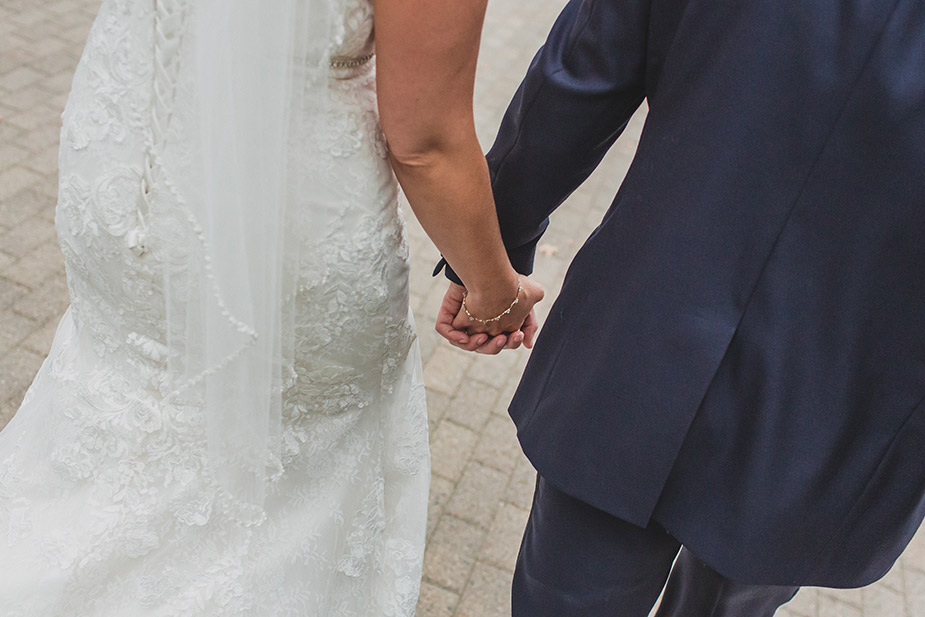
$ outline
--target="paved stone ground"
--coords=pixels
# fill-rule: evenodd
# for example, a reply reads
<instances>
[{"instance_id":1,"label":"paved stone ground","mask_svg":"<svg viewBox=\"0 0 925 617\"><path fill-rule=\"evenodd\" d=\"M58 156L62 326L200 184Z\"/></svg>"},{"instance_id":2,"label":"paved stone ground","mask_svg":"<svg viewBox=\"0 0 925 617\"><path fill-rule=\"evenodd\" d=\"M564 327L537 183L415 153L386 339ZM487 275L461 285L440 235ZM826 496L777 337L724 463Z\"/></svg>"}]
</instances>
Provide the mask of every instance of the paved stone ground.
<instances>
[{"instance_id":1,"label":"paved stone ground","mask_svg":"<svg viewBox=\"0 0 925 617\"><path fill-rule=\"evenodd\" d=\"M423 587L419 613L420 617L502 617L509 614L509 587L511 572L532 495L534 472L518 450L515 433L505 409L526 359L526 352L508 353L493 358L470 356L441 343L430 326L445 287L443 280L428 276L438 255L414 220L409 221L413 265L412 302L420 329L428 387L434 471ZM48 349L57 321L68 304L62 262L53 227L59 118L77 59L100 0L0 0L0 197L0 428L11 418ZM521 0L491 0L477 87L477 120L483 144L489 144L505 106L564 0L530 0L528 11ZM925 532L921 532L891 573L880 582L865 589L844 591L805 589L780 612L785 617L925 617ZM571 257L605 211L633 154L643 117L640 113L597 172L555 216L538 257L536 277L554 294Z\"/></svg>"}]
</instances>

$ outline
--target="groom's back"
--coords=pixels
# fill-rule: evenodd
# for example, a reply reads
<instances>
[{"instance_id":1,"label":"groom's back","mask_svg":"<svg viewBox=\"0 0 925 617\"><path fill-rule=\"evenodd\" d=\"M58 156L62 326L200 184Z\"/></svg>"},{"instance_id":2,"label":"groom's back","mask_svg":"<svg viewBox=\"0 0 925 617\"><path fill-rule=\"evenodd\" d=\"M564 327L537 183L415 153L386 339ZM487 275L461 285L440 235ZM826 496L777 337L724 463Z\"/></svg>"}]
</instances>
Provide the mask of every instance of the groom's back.
<instances>
[{"instance_id":1,"label":"groom's back","mask_svg":"<svg viewBox=\"0 0 925 617\"><path fill-rule=\"evenodd\" d=\"M744 521L774 520L761 534L772 539L796 529L811 531L797 542L756 548L786 562L817 558L804 574L810 580L834 584L883 574L917 527L925 510L925 403L925 3L918 0L828 2L689 3L650 101L652 131L639 158L661 169L643 183L662 183L652 201L684 203L663 215L676 218L670 241L679 246L672 264L701 288L683 300L688 318L704 299L716 306L716 293L729 293L727 323L735 327L688 431L660 508L660 520L686 534L733 511ZM748 545L756 530L741 531L734 523L720 532L725 542ZM674 136L684 147L663 147ZM715 491L723 500L702 500Z\"/></svg>"},{"instance_id":2,"label":"groom's back","mask_svg":"<svg viewBox=\"0 0 925 617\"><path fill-rule=\"evenodd\" d=\"M746 1L742 2L589 0L571 3L532 67L489 156L502 229L515 262L519 245L534 239L543 219L594 167L639 101L646 97L650 110L636 156L611 210L574 261L511 409L528 455L547 479L581 499L639 525L653 515L718 570L785 585L796 571L806 584L860 584L886 571L925 514L925 468L920 459L925 436L925 5L921 0Z\"/></svg>"}]
</instances>

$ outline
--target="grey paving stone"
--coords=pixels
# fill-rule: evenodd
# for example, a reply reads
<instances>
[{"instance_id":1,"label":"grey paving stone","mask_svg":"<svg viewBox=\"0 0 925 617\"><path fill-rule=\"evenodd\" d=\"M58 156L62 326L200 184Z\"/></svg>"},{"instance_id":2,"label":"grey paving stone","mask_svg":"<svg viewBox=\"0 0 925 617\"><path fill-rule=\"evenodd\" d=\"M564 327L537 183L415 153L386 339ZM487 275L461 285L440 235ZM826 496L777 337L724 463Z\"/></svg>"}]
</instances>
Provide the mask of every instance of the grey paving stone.
<instances>
[{"instance_id":1,"label":"grey paving stone","mask_svg":"<svg viewBox=\"0 0 925 617\"><path fill-rule=\"evenodd\" d=\"M849 604L863 610L864 602L864 588L850 589L826 589L824 588L820 590L820 606L827 599L835 599L842 603Z\"/></svg>"},{"instance_id":2,"label":"grey paving stone","mask_svg":"<svg viewBox=\"0 0 925 617\"><path fill-rule=\"evenodd\" d=\"M429 314L423 314L415 313L415 319L418 330L418 340L422 355L425 361L431 357L436 348L444 345L444 341L434 330L433 326L434 316Z\"/></svg>"},{"instance_id":3,"label":"grey paving stone","mask_svg":"<svg viewBox=\"0 0 925 617\"><path fill-rule=\"evenodd\" d=\"M504 385L499 388L498 403L498 407L495 409L504 411L498 415L508 416L506 409L507 410L513 398L515 392L519 384L519 380L523 370L519 370L511 373L511 377Z\"/></svg>"},{"instance_id":4,"label":"grey paving stone","mask_svg":"<svg viewBox=\"0 0 925 617\"><path fill-rule=\"evenodd\" d=\"M82 46L88 37L91 23L80 23L68 29L58 32L57 35L64 40L73 44L74 45Z\"/></svg>"},{"instance_id":5,"label":"grey paving stone","mask_svg":"<svg viewBox=\"0 0 925 617\"><path fill-rule=\"evenodd\" d=\"M0 237L0 250L10 255L21 258L42 244L52 241L57 237L53 226L49 225L48 221L34 216L21 222L8 232Z\"/></svg>"},{"instance_id":6,"label":"grey paving stone","mask_svg":"<svg viewBox=\"0 0 925 617\"><path fill-rule=\"evenodd\" d=\"M21 396L31 383L43 361L44 357L27 350L19 348L15 348L0 356L0 392L9 393L4 399L18 398L21 403Z\"/></svg>"},{"instance_id":7,"label":"grey paving stone","mask_svg":"<svg viewBox=\"0 0 925 617\"><path fill-rule=\"evenodd\" d=\"M437 278L432 284L428 284L419 295L421 299L418 306L412 307L415 312L428 316L427 324L432 322L441 304L448 287L448 281L444 278ZM431 262L430 268L432 269L439 258L439 256Z\"/></svg>"},{"instance_id":8,"label":"grey paving stone","mask_svg":"<svg viewBox=\"0 0 925 617\"><path fill-rule=\"evenodd\" d=\"M53 275L60 275L64 268L64 258L57 243L48 242L37 247L12 264L0 270L0 276L26 287L34 287L40 285Z\"/></svg>"},{"instance_id":9,"label":"grey paving stone","mask_svg":"<svg viewBox=\"0 0 925 617\"><path fill-rule=\"evenodd\" d=\"M423 368L428 387L444 394L453 395L461 384L467 368L475 359L473 355L451 347L447 344L436 348Z\"/></svg>"},{"instance_id":10,"label":"grey paving stone","mask_svg":"<svg viewBox=\"0 0 925 617\"><path fill-rule=\"evenodd\" d=\"M905 591L904 568L909 566L911 556L907 550L902 561L892 568L889 573L873 586L883 586L904 595ZM865 596L865 604L866 602L866 594Z\"/></svg>"},{"instance_id":11,"label":"grey paving stone","mask_svg":"<svg viewBox=\"0 0 925 617\"><path fill-rule=\"evenodd\" d=\"M516 434L516 429L512 421L505 416L493 415L483 431L474 453L474 460L488 466L512 475L519 462L523 457Z\"/></svg>"},{"instance_id":12,"label":"grey paving stone","mask_svg":"<svg viewBox=\"0 0 925 617\"><path fill-rule=\"evenodd\" d=\"M69 304L66 281L63 273L57 273L32 291L22 297L13 304L13 310L22 315L42 324L52 319L59 318L67 308Z\"/></svg>"},{"instance_id":13,"label":"grey paving stone","mask_svg":"<svg viewBox=\"0 0 925 617\"><path fill-rule=\"evenodd\" d=\"M453 481L459 480L469 460L478 439L478 434L470 429L448 421L443 421L432 435L431 444L432 473Z\"/></svg>"},{"instance_id":14,"label":"grey paving stone","mask_svg":"<svg viewBox=\"0 0 925 617\"><path fill-rule=\"evenodd\" d=\"M7 112L2 108L0 108L0 144L16 144L23 133L20 129L2 120L3 114ZM6 166L3 170L9 169ZM2 174L0 174L0 178L2 178ZM14 191L10 191L11 194Z\"/></svg>"},{"instance_id":15,"label":"grey paving stone","mask_svg":"<svg viewBox=\"0 0 925 617\"><path fill-rule=\"evenodd\" d=\"M18 225L27 219L38 214L47 209L54 209L54 202L47 197L37 186L19 192L8 198L0 201L0 221L11 227ZM42 227L47 227L47 223L42 223Z\"/></svg>"},{"instance_id":16,"label":"grey paving stone","mask_svg":"<svg viewBox=\"0 0 925 617\"><path fill-rule=\"evenodd\" d=\"M29 132L25 138L23 132L18 133L20 136L16 138L16 143L32 149L47 147L58 143L60 136L60 121L57 120L52 123L46 124ZM51 185L56 190L56 184Z\"/></svg>"},{"instance_id":17,"label":"grey paving stone","mask_svg":"<svg viewBox=\"0 0 925 617\"><path fill-rule=\"evenodd\" d=\"M0 171L0 201L3 201L21 190L39 182L41 179L41 175L35 172L20 166L16 165Z\"/></svg>"},{"instance_id":18,"label":"grey paving stone","mask_svg":"<svg viewBox=\"0 0 925 617\"><path fill-rule=\"evenodd\" d=\"M915 568L906 568L904 573L905 577L906 601L906 611L909 617L922 617L925 613L925 573Z\"/></svg>"},{"instance_id":19,"label":"grey paving stone","mask_svg":"<svg viewBox=\"0 0 925 617\"><path fill-rule=\"evenodd\" d=\"M536 484L537 474L531 463L524 457L520 457L517 465L511 477L504 497L505 501L523 508L528 509L531 507L534 492Z\"/></svg>"},{"instance_id":20,"label":"grey paving stone","mask_svg":"<svg viewBox=\"0 0 925 617\"><path fill-rule=\"evenodd\" d=\"M446 415L448 408L451 403L452 399L449 395L429 389L427 391L427 404L429 425L432 436L442 420Z\"/></svg>"},{"instance_id":21,"label":"grey paving stone","mask_svg":"<svg viewBox=\"0 0 925 617\"><path fill-rule=\"evenodd\" d=\"M480 384L469 385L468 381L459 391L448 406L446 417L456 423L478 432L482 431L491 416L496 404L498 393L496 389L488 387L484 387Z\"/></svg>"},{"instance_id":22,"label":"grey paving stone","mask_svg":"<svg viewBox=\"0 0 925 617\"><path fill-rule=\"evenodd\" d=\"M451 497L456 485L453 481L435 475L432 477L429 495L429 502L427 526L426 534L429 540L436 528L438 523L444 512L445 507Z\"/></svg>"},{"instance_id":23,"label":"grey paving stone","mask_svg":"<svg viewBox=\"0 0 925 617\"><path fill-rule=\"evenodd\" d=\"M20 65L7 72L3 76L3 80L6 87L10 89L14 89L23 88L34 83L43 77L42 73L25 65Z\"/></svg>"},{"instance_id":24,"label":"grey paving stone","mask_svg":"<svg viewBox=\"0 0 925 617\"><path fill-rule=\"evenodd\" d=\"M67 92L49 92L48 104L55 109L60 110L62 115L69 97ZM59 115L59 120L54 127L60 129L61 123Z\"/></svg>"},{"instance_id":25,"label":"grey paving stone","mask_svg":"<svg viewBox=\"0 0 925 617\"><path fill-rule=\"evenodd\" d=\"M884 585L873 585L863 591L863 613L864 617L891 617L902 616L905 610L904 602L904 598L902 594Z\"/></svg>"},{"instance_id":26,"label":"grey paving stone","mask_svg":"<svg viewBox=\"0 0 925 617\"><path fill-rule=\"evenodd\" d=\"M508 474L475 462L469 462L446 508L446 513L474 523L487 530L491 525L495 515L499 508L508 482Z\"/></svg>"},{"instance_id":27,"label":"grey paving stone","mask_svg":"<svg viewBox=\"0 0 925 617\"><path fill-rule=\"evenodd\" d=\"M925 573L925 527L920 528L908 547L903 557L904 562L907 567L913 567Z\"/></svg>"},{"instance_id":28,"label":"grey paving stone","mask_svg":"<svg viewBox=\"0 0 925 617\"><path fill-rule=\"evenodd\" d=\"M10 309L0 309L0 354L4 354L27 337L28 333L32 332L36 326L34 321L27 318L14 312ZM4 399L5 392L0 389L0 400ZM0 279L0 289L2 289L2 279Z\"/></svg>"},{"instance_id":29,"label":"grey paving stone","mask_svg":"<svg viewBox=\"0 0 925 617\"><path fill-rule=\"evenodd\" d=\"M469 586L463 596L457 615L461 617L506 617L510 615L510 592L512 573L508 570L500 569L486 563L478 563L473 571Z\"/></svg>"},{"instance_id":30,"label":"grey paving stone","mask_svg":"<svg viewBox=\"0 0 925 617\"><path fill-rule=\"evenodd\" d=\"M41 182L33 188L42 199L39 203L39 214L47 218L47 214L54 215L55 209L58 199L57 169L53 175L46 175Z\"/></svg>"},{"instance_id":31,"label":"grey paving stone","mask_svg":"<svg viewBox=\"0 0 925 617\"><path fill-rule=\"evenodd\" d=\"M22 163L23 166L36 172L43 175L57 177L58 149L58 145L55 144L39 150Z\"/></svg>"},{"instance_id":32,"label":"grey paving stone","mask_svg":"<svg viewBox=\"0 0 925 617\"><path fill-rule=\"evenodd\" d=\"M22 347L43 357L47 355L51 348L57 328L59 324L60 320L51 319L44 325L34 330L22 343Z\"/></svg>"},{"instance_id":33,"label":"grey paving stone","mask_svg":"<svg viewBox=\"0 0 925 617\"><path fill-rule=\"evenodd\" d=\"M7 279L0 277L0 310L12 307L13 304L29 292L29 289L21 285Z\"/></svg>"},{"instance_id":34,"label":"grey paving stone","mask_svg":"<svg viewBox=\"0 0 925 617\"><path fill-rule=\"evenodd\" d=\"M473 524L450 516L443 516L430 542L424 561L424 577L426 581L452 591L461 592L467 585L472 568L475 564L477 551L485 534L484 530Z\"/></svg>"},{"instance_id":35,"label":"grey paving stone","mask_svg":"<svg viewBox=\"0 0 925 617\"><path fill-rule=\"evenodd\" d=\"M502 503L481 548L478 560L505 570L512 571L518 554L523 533L529 515L529 511L509 503Z\"/></svg>"},{"instance_id":36,"label":"grey paving stone","mask_svg":"<svg viewBox=\"0 0 925 617\"><path fill-rule=\"evenodd\" d=\"M417 615L432 617L454 617L456 608L459 602L460 597L458 593L444 589L428 582L424 581L421 586L421 591L416 612Z\"/></svg>"},{"instance_id":37,"label":"grey paving stone","mask_svg":"<svg viewBox=\"0 0 925 617\"><path fill-rule=\"evenodd\" d=\"M75 1L69 0L60 0L56 2L49 2L45 7L46 12L59 15L61 16L74 10ZM85 5L89 5L89 2L84 2Z\"/></svg>"},{"instance_id":38,"label":"grey paving stone","mask_svg":"<svg viewBox=\"0 0 925 617\"><path fill-rule=\"evenodd\" d=\"M13 257L4 252L0 251L0 270L2 270L10 265L16 261L16 258ZM0 237L9 229L2 226L0 226Z\"/></svg>"},{"instance_id":39,"label":"grey paving stone","mask_svg":"<svg viewBox=\"0 0 925 617\"><path fill-rule=\"evenodd\" d=\"M793 617L816 617L818 612L818 607L819 595L817 590L812 588L806 588L800 590L796 595L785 607Z\"/></svg>"},{"instance_id":40,"label":"grey paving stone","mask_svg":"<svg viewBox=\"0 0 925 617\"><path fill-rule=\"evenodd\" d=\"M19 27L21 32L28 32L30 27L42 20L46 16L40 5L34 5L27 8L22 7L14 13L11 19Z\"/></svg>"},{"instance_id":41,"label":"grey paving stone","mask_svg":"<svg viewBox=\"0 0 925 617\"><path fill-rule=\"evenodd\" d=\"M496 356L482 356L478 357L476 362L470 367L467 373L467 379L475 380L490 387L499 388L504 386L510 381L510 372L517 357L514 353L504 352Z\"/></svg>"},{"instance_id":42,"label":"grey paving stone","mask_svg":"<svg viewBox=\"0 0 925 617\"><path fill-rule=\"evenodd\" d=\"M73 79L73 69L66 67L56 73L43 79L39 84L40 87L50 92L60 92L69 90Z\"/></svg>"},{"instance_id":43,"label":"grey paving stone","mask_svg":"<svg viewBox=\"0 0 925 617\"><path fill-rule=\"evenodd\" d=\"M828 595L820 595L817 617L864 617L862 609L853 604L845 602Z\"/></svg>"},{"instance_id":44,"label":"grey paving stone","mask_svg":"<svg viewBox=\"0 0 925 617\"><path fill-rule=\"evenodd\" d=\"M12 419L20 407L24 394L24 390L22 393L17 393L0 402L0 430L2 430Z\"/></svg>"},{"instance_id":45,"label":"grey paving stone","mask_svg":"<svg viewBox=\"0 0 925 617\"><path fill-rule=\"evenodd\" d=\"M17 75L12 72L20 69L34 58L31 52L16 44L16 36L13 29L19 27L10 21L1 22L12 28L6 32L5 43L2 54L0 54L0 76L3 80L3 86L11 91L15 89L16 85L15 81L7 81L7 75Z\"/></svg>"},{"instance_id":46,"label":"grey paving stone","mask_svg":"<svg viewBox=\"0 0 925 617\"><path fill-rule=\"evenodd\" d=\"M43 18L30 26L27 32L28 36L31 40L30 48L36 58L40 59L57 50L64 48L70 48L72 43L64 41L57 36L61 29L61 23L59 18L53 15L49 15L46 9L44 12ZM35 68L36 61L33 61L29 64Z\"/></svg>"},{"instance_id":47,"label":"grey paving stone","mask_svg":"<svg viewBox=\"0 0 925 617\"><path fill-rule=\"evenodd\" d=\"M30 131L41 126L46 126L57 121L60 116L61 110L55 109L43 103L42 104L5 117L5 121L26 131Z\"/></svg>"},{"instance_id":48,"label":"grey paving stone","mask_svg":"<svg viewBox=\"0 0 925 617\"><path fill-rule=\"evenodd\" d=\"M73 67L74 63L73 54L69 45L53 36L60 24L46 18L39 23L34 25L29 28L31 34L35 35L35 40L30 46L29 50L33 58L28 64L33 68L43 73L48 74L69 66ZM43 70L41 66L42 60L61 53L68 59L65 65L53 71Z\"/></svg>"},{"instance_id":49,"label":"grey paving stone","mask_svg":"<svg viewBox=\"0 0 925 617\"><path fill-rule=\"evenodd\" d=\"M3 169L25 160L30 154L28 150L11 143L0 143L0 169Z\"/></svg>"}]
</instances>

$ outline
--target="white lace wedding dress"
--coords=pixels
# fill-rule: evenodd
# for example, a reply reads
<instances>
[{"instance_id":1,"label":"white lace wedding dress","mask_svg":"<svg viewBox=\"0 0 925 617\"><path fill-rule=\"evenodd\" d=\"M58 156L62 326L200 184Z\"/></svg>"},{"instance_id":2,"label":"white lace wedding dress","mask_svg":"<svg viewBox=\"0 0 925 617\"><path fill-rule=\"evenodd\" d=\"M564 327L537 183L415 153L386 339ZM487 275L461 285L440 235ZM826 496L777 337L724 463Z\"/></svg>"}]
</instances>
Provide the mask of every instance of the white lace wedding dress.
<instances>
[{"instance_id":1,"label":"white lace wedding dress","mask_svg":"<svg viewBox=\"0 0 925 617\"><path fill-rule=\"evenodd\" d=\"M421 574L429 472L424 389L407 296L407 252L396 187L377 120L373 61L361 62L372 50L372 0L347 0L337 52L355 60L336 68L331 88L339 104L324 117L307 122L306 156L326 169L325 205L314 205L303 230L295 366L298 377L284 395L283 469L270 486L264 522L248 526L236 522L207 467L203 408L164 402L165 316L161 264L128 248L138 225L137 200L151 118L154 0L104 0L77 71L63 119L57 228L66 263L71 306L61 321L52 348L17 414L0 435L0 614L4 617L53 617L242 616L269 617L412 616ZM162 11L178 0L158 0Z\"/></svg>"}]
</instances>

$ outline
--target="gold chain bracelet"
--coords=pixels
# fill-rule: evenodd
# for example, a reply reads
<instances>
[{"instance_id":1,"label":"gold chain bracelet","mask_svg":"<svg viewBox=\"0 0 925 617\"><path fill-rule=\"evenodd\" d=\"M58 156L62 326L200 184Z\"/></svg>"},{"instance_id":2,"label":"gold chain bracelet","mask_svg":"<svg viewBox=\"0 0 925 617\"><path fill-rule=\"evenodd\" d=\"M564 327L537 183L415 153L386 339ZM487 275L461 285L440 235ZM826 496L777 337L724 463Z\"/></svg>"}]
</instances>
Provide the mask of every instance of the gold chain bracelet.
<instances>
[{"instance_id":1,"label":"gold chain bracelet","mask_svg":"<svg viewBox=\"0 0 925 617\"><path fill-rule=\"evenodd\" d=\"M349 56L335 56L330 59L330 67L333 69L344 69L355 68L364 65L372 59L374 55L373 52L365 55L353 57Z\"/></svg>"},{"instance_id":2,"label":"gold chain bracelet","mask_svg":"<svg viewBox=\"0 0 925 617\"><path fill-rule=\"evenodd\" d=\"M506 315L510 313L514 306L518 304L520 295L523 290L522 283L519 283L517 292L515 298L509 307L497 316L489 319L481 319L473 316L469 311L466 304L466 300L468 292L463 293L462 308L468 317L470 321L478 322L484 325L499 321Z\"/></svg>"}]
</instances>

